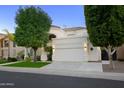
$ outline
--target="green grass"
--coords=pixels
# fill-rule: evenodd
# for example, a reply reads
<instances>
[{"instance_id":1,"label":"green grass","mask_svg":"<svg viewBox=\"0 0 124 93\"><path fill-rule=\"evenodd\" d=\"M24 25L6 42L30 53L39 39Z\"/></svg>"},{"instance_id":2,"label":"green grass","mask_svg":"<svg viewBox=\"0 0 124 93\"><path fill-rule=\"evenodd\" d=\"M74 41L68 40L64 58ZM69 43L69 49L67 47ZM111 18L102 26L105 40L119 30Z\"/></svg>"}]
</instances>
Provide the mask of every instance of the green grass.
<instances>
[{"instance_id":1,"label":"green grass","mask_svg":"<svg viewBox=\"0 0 124 93\"><path fill-rule=\"evenodd\" d=\"M50 63L42 62L21 62L12 64L6 65L3 66L16 67L26 67L35 68L39 68L49 64Z\"/></svg>"},{"instance_id":2,"label":"green grass","mask_svg":"<svg viewBox=\"0 0 124 93\"><path fill-rule=\"evenodd\" d=\"M3 64L8 62L0 62L0 64Z\"/></svg>"},{"instance_id":3,"label":"green grass","mask_svg":"<svg viewBox=\"0 0 124 93\"><path fill-rule=\"evenodd\" d=\"M5 60L0 60L0 64L9 63Z\"/></svg>"}]
</instances>

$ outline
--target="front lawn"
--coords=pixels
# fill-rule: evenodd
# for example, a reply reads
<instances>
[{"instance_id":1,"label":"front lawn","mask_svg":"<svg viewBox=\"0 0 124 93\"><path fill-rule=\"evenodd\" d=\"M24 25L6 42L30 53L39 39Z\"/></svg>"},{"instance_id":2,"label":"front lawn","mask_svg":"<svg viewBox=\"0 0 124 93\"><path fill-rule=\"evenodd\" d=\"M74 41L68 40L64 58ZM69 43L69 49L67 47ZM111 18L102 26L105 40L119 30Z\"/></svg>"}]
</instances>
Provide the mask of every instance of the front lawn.
<instances>
[{"instance_id":1,"label":"front lawn","mask_svg":"<svg viewBox=\"0 0 124 93\"><path fill-rule=\"evenodd\" d=\"M3 66L16 67L28 67L35 68L39 68L43 66L48 65L50 63L42 62L21 62L17 63L5 65Z\"/></svg>"},{"instance_id":2,"label":"front lawn","mask_svg":"<svg viewBox=\"0 0 124 93\"><path fill-rule=\"evenodd\" d=\"M3 64L8 62L0 62L0 64Z\"/></svg>"},{"instance_id":3,"label":"front lawn","mask_svg":"<svg viewBox=\"0 0 124 93\"><path fill-rule=\"evenodd\" d=\"M8 63L6 60L0 59L0 64Z\"/></svg>"}]
</instances>

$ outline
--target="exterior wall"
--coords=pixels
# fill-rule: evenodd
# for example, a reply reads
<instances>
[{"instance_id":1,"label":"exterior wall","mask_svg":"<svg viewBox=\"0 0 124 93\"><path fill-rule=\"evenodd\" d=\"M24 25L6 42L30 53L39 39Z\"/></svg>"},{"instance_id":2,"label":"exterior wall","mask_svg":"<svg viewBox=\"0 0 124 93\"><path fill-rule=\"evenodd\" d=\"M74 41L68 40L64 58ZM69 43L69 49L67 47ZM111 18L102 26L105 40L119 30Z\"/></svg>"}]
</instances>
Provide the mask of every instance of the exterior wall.
<instances>
[{"instance_id":1,"label":"exterior wall","mask_svg":"<svg viewBox=\"0 0 124 93\"><path fill-rule=\"evenodd\" d=\"M1 59L3 54L2 47L2 41L0 41L0 57Z\"/></svg>"},{"instance_id":2,"label":"exterior wall","mask_svg":"<svg viewBox=\"0 0 124 93\"><path fill-rule=\"evenodd\" d=\"M38 56L41 56L42 50L42 48L38 48L37 53Z\"/></svg>"},{"instance_id":3,"label":"exterior wall","mask_svg":"<svg viewBox=\"0 0 124 93\"><path fill-rule=\"evenodd\" d=\"M86 29L82 29L78 30L65 30L65 33L66 37L75 37L84 36L88 36Z\"/></svg>"},{"instance_id":4,"label":"exterior wall","mask_svg":"<svg viewBox=\"0 0 124 93\"><path fill-rule=\"evenodd\" d=\"M61 28L57 27L59 28L53 27L52 26L49 33L52 34L56 35L56 38L61 38L65 36L65 33L64 32Z\"/></svg>"},{"instance_id":5,"label":"exterior wall","mask_svg":"<svg viewBox=\"0 0 124 93\"><path fill-rule=\"evenodd\" d=\"M117 59L120 60L124 60L124 45L120 46L122 47L118 47L117 52Z\"/></svg>"},{"instance_id":6,"label":"exterior wall","mask_svg":"<svg viewBox=\"0 0 124 93\"><path fill-rule=\"evenodd\" d=\"M101 51L100 47L92 47L94 46L90 43L89 42L88 51L89 49L88 54L88 61L101 61Z\"/></svg>"},{"instance_id":7,"label":"exterior wall","mask_svg":"<svg viewBox=\"0 0 124 93\"><path fill-rule=\"evenodd\" d=\"M87 43L87 39L84 37L85 38L81 37L75 37L71 38L73 37L69 38L55 39L53 39L53 44L55 49L53 55L53 61L62 61L77 62L87 61L86 62L88 61L87 49L86 51L83 46L85 42L86 43Z\"/></svg>"},{"instance_id":8,"label":"exterior wall","mask_svg":"<svg viewBox=\"0 0 124 93\"><path fill-rule=\"evenodd\" d=\"M2 58L3 54L2 48L3 46L3 40L2 39L6 36L4 34L0 34L0 58Z\"/></svg>"},{"instance_id":9,"label":"exterior wall","mask_svg":"<svg viewBox=\"0 0 124 93\"><path fill-rule=\"evenodd\" d=\"M24 50L26 48L22 47L16 46L14 48L13 43L15 42L11 41L10 42L10 57L17 57L17 56L19 52ZM5 38L2 43L3 48L2 46L1 49L1 53L3 50L3 54L2 57L4 58L8 58L8 47L5 47L4 44L4 40L8 40L8 38Z\"/></svg>"},{"instance_id":10,"label":"exterior wall","mask_svg":"<svg viewBox=\"0 0 124 93\"><path fill-rule=\"evenodd\" d=\"M18 48L11 48L10 51L10 57L15 57L16 58L19 52L24 51L25 48L21 47L16 47ZM3 48L1 49L3 52L3 58L8 58L8 48Z\"/></svg>"},{"instance_id":11,"label":"exterior wall","mask_svg":"<svg viewBox=\"0 0 124 93\"><path fill-rule=\"evenodd\" d=\"M80 29L76 30L75 28L75 30L71 30L69 29L68 31L68 29L64 32L66 33L66 37L78 37L76 36L81 37L82 37L88 40L87 42L82 41L82 43L86 43L87 50L86 48L87 52L87 56L88 58L87 57L88 61L101 61L101 52L100 47L93 47L93 46L88 39L88 37L87 30L85 29ZM90 49L93 48L93 50ZM83 45L82 44L82 46L83 46Z\"/></svg>"}]
</instances>

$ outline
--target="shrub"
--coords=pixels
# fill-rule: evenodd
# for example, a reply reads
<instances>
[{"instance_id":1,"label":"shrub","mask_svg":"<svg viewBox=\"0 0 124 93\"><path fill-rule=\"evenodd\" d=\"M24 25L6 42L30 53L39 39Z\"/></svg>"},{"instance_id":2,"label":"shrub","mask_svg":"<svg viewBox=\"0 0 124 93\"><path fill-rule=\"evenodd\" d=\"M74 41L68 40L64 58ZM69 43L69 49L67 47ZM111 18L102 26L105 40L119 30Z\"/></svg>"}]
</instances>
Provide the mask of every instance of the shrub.
<instances>
[{"instance_id":1,"label":"shrub","mask_svg":"<svg viewBox=\"0 0 124 93\"><path fill-rule=\"evenodd\" d=\"M23 50L17 53L17 59L19 60L23 60L24 58L24 50Z\"/></svg>"},{"instance_id":2,"label":"shrub","mask_svg":"<svg viewBox=\"0 0 124 93\"><path fill-rule=\"evenodd\" d=\"M52 53L53 48L51 46L47 46L46 48L45 46L45 50L47 53L47 59L48 61L52 61L52 57L53 51Z\"/></svg>"},{"instance_id":3,"label":"shrub","mask_svg":"<svg viewBox=\"0 0 124 93\"><path fill-rule=\"evenodd\" d=\"M7 61L10 62L14 62L18 60L15 58L8 57Z\"/></svg>"},{"instance_id":4,"label":"shrub","mask_svg":"<svg viewBox=\"0 0 124 93\"><path fill-rule=\"evenodd\" d=\"M37 56L37 61L41 61L41 57L39 56Z\"/></svg>"},{"instance_id":5,"label":"shrub","mask_svg":"<svg viewBox=\"0 0 124 93\"><path fill-rule=\"evenodd\" d=\"M3 59L0 59L0 63L4 63L5 62L6 64L7 60L5 58L1 58Z\"/></svg>"},{"instance_id":6,"label":"shrub","mask_svg":"<svg viewBox=\"0 0 124 93\"><path fill-rule=\"evenodd\" d=\"M124 59L118 59L118 61L124 62Z\"/></svg>"},{"instance_id":7,"label":"shrub","mask_svg":"<svg viewBox=\"0 0 124 93\"><path fill-rule=\"evenodd\" d=\"M31 62L33 60L29 57L26 57L25 60L25 62Z\"/></svg>"}]
</instances>

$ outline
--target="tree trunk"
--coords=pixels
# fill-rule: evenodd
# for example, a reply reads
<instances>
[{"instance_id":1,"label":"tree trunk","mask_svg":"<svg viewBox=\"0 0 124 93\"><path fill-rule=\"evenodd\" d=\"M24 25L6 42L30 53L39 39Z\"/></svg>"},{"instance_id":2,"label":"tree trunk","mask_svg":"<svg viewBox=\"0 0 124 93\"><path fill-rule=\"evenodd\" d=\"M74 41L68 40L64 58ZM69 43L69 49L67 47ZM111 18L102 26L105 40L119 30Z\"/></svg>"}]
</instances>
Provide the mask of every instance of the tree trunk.
<instances>
[{"instance_id":1,"label":"tree trunk","mask_svg":"<svg viewBox=\"0 0 124 93\"><path fill-rule=\"evenodd\" d=\"M28 53L27 49L29 48L25 47L25 52L24 50L25 53L24 58L25 60L28 56L29 58Z\"/></svg>"},{"instance_id":2,"label":"tree trunk","mask_svg":"<svg viewBox=\"0 0 124 93\"><path fill-rule=\"evenodd\" d=\"M34 55L33 62L36 62L37 60L36 51L37 53L37 48L33 48L34 52Z\"/></svg>"},{"instance_id":3,"label":"tree trunk","mask_svg":"<svg viewBox=\"0 0 124 93\"><path fill-rule=\"evenodd\" d=\"M112 60L112 55L113 55L111 46L109 46L108 49L108 56L110 64L110 68L115 69L115 65L113 61Z\"/></svg>"}]
</instances>

